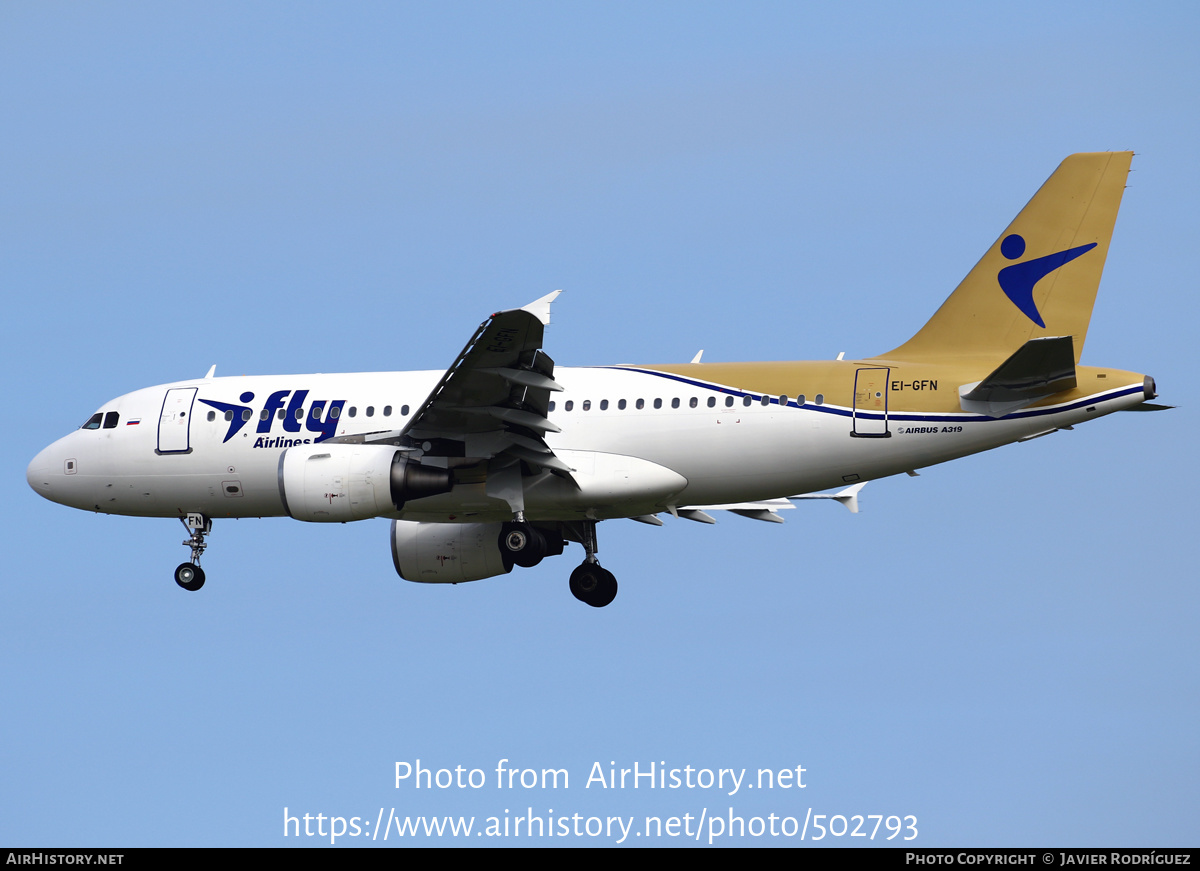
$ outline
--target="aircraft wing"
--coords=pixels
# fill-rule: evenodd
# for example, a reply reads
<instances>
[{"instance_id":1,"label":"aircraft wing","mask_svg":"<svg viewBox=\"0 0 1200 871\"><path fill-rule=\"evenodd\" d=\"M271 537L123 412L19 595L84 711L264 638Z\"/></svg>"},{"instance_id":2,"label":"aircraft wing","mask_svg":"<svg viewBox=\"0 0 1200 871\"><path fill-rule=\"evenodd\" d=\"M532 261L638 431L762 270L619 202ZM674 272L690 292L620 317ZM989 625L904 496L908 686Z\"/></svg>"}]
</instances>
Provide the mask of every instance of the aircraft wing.
<instances>
[{"instance_id":1,"label":"aircraft wing","mask_svg":"<svg viewBox=\"0 0 1200 871\"><path fill-rule=\"evenodd\" d=\"M553 379L554 362L542 349L544 327L550 322L550 304L561 291L555 291L523 308L494 313L478 329L399 436L403 442L426 453L524 461L529 465L569 476L570 468L554 455L544 440L544 433L561 431L547 418L550 393L563 390Z\"/></svg>"},{"instance_id":2,"label":"aircraft wing","mask_svg":"<svg viewBox=\"0 0 1200 871\"><path fill-rule=\"evenodd\" d=\"M792 503L799 500L824 499L834 500L848 508L851 513L858 513L858 492L869 482L861 482L832 494L806 494L782 498L750 502L695 506L676 507L671 512L675 516L699 522L711 524L717 521L706 512L716 510L727 511L750 519L778 523L785 521L777 512L795 507ZM632 519L661 526L646 515Z\"/></svg>"}]
</instances>

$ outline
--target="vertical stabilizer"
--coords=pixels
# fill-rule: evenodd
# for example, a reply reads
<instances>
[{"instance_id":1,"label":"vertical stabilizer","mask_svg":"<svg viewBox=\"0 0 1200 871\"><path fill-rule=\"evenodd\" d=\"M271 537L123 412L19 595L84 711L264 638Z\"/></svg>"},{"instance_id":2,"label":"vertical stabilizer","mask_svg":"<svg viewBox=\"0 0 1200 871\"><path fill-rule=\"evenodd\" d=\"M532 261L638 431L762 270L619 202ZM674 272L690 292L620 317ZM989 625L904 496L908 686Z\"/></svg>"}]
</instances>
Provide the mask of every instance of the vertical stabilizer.
<instances>
[{"instance_id":1,"label":"vertical stabilizer","mask_svg":"<svg viewBox=\"0 0 1200 871\"><path fill-rule=\"evenodd\" d=\"M933 362L962 358L1005 358L1030 340L1047 336L1072 336L1076 362L1079 361L1133 152L1079 153L1066 158L922 329L906 343L879 358Z\"/></svg>"}]
</instances>

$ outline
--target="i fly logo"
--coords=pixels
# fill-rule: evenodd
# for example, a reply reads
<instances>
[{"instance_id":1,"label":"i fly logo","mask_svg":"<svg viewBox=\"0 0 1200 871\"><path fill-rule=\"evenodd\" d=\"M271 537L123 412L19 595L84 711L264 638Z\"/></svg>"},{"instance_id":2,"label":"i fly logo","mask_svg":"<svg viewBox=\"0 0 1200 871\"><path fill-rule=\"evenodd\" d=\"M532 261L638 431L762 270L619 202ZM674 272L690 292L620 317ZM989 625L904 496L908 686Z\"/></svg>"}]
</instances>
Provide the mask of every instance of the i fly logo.
<instances>
[{"instance_id":1,"label":"i fly logo","mask_svg":"<svg viewBox=\"0 0 1200 871\"><path fill-rule=\"evenodd\" d=\"M309 390L281 390L270 394L258 415L259 420L256 431L260 436L252 447L288 447L296 444L320 442L335 436L339 419L346 400L314 400L305 414L304 407ZM222 443L228 442L255 417L254 409L248 405L234 404L200 398L200 401L222 412L230 423ZM319 434L314 438L292 438L285 435L272 438L271 433L277 419L285 433L299 434L303 431ZM248 391L239 396L240 403L252 403L256 394Z\"/></svg>"},{"instance_id":2,"label":"i fly logo","mask_svg":"<svg viewBox=\"0 0 1200 871\"><path fill-rule=\"evenodd\" d=\"M1045 323L1033 300L1033 288L1040 280L1066 264L1096 247L1096 243L1091 243L1005 267L1000 270L997 277L1000 285L1007 297L1031 320L1040 327L1045 328ZM1001 253L1007 260L1016 260L1025 253L1026 245L1024 238L1017 234L1010 234L1001 241Z\"/></svg>"}]
</instances>

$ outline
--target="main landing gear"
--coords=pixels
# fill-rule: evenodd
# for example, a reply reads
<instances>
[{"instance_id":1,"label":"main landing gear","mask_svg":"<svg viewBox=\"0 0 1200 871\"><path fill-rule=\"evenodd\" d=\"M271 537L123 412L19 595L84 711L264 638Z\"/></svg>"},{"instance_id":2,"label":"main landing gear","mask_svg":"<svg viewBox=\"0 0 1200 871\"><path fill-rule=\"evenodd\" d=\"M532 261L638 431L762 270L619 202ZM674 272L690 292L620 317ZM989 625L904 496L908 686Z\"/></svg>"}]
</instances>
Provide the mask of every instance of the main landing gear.
<instances>
[{"instance_id":1,"label":"main landing gear","mask_svg":"<svg viewBox=\"0 0 1200 871\"><path fill-rule=\"evenodd\" d=\"M569 580L569 586L572 594L579 600L595 608L605 607L613 601L618 591L618 585L614 575L601 567L595 555L598 549L596 542L596 520L587 520L582 523L580 540L586 551L585 561L573 571Z\"/></svg>"},{"instance_id":2,"label":"main landing gear","mask_svg":"<svg viewBox=\"0 0 1200 871\"><path fill-rule=\"evenodd\" d=\"M572 594L581 601L595 608L604 607L611 603L617 594L618 585L614 575L600 566L598 562L589 562L585 561L570 574L569 584Z\"/></svg>"},{"instance_id":3,"label":"main landing gear","mask_svg":"<svg viewBox=\"0 0 1200 871\"><path fill-rule=\"evenodd\" d=\"M577 599L593 607L605 607L613 601L617 593L618 585L614 575L601 567L596 557L596 520L572 521L561 525L561 533L540 529L525 521L523 512L519 512L515 521L503 524L498 541L498 547L507 566L533 567L547 556L563 553L563 536L583 544L586 554L585 561L570 574L569 589Z\"/></svg>"},{"instance_id":4,"label":"main landing gear","mask_svg":"<svg viewBox=\"0 0 1200 871\"><path fill-rule=\"evenodd\" d=\"M189 513L181 521L190 534L189 538L181 543L191 548L191 562L181 564L176 568L174 577L177 584L184 589L193 592L198 590L205 584L205 574L199 565L200 556L206 548L205 536L212 532L212 520L199 513Z\"/></svg>"},{"instance_id":5,"label":"main landing gear","mask_svg":"<svg viewBox=\"0 0 1200 871\"><path fill-rule=\"evenodd\" d=\"M527 568L535 566L548 554L548 541L543 533L531 525L520 520L516 522L505 523L502 527L498 544L503 558L514 565Z\"/></svg>"}]
</instances>

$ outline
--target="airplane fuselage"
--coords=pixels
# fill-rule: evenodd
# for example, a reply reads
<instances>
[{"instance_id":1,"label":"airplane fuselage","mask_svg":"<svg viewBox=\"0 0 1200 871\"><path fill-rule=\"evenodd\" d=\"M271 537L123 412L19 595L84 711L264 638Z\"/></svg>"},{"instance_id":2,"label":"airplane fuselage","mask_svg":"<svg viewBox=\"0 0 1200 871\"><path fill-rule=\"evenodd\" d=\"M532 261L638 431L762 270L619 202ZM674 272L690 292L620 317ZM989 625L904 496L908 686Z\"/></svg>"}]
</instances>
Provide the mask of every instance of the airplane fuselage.
<instances>
[{"instance_id":1,"label":"airplane fuselage","mask_svg":"<svg viewBox=\"0 0 1200 871\"><path fill-rule=\"evenodd\" d=\"M519 309L494 312L444 371L213 378L215 368L204 378L140 390L107 403L78 430L40 452L27 469L28 483L44 497L76 508L114 514L180 518L188 530L192 560L176 568L175 581L192 592L206 583L199 561L215 518L283 516L325 523L391 517L391 553L398 576L416 582L457 583L494 577L562 553L568 541L582 544L586 557L568 579L573 596L594 607L606 607L617 594L617 580L598 560L597 522L619 517L662 526L661 513L712 523L708 508L775 523L795 499L832 498L855 512L861 484L1064 429L1124 408L1154 410L1155 382L1137 373L1078 365L1132 154L1100 152L1069 156L920 330L901 346L871 359L772 363L699 363L653 366L559 367L543 346L555 291Z\"/></svg>"},{"instance_id":2,"label":"airplane fuselage","mask_svg":"<svg viewBox=\"0 0 1200 871\"><path fill-rule=\"evenodd\" d=\"M957 388L986 374L955 366L890 365L884 360L820 362L557 368L554 379L562 386L547 417L564 431L546 434L546 443L574 469L594 474L597 456L617 476L623 461L647 463L678 476L647 477L618 493L619 504L606 504L592 492L573 494L553 480L528 487L524 507L530 520L600 519L658 512L672 506L751 502L807 493L910 471L1069 426L1139 404L1152 394L1141 374L1079 366L1077 388L999 419L963 411ZM440 371L202 378L138 390L108 402L97 413L95 428L81 428L43 450L28 468L30 486L48 499L78 508L119 515L176 517L196 512L215 518L284 516L288 513L280 489L279 458L286 449L364 433L403 429L437 382ZM416 500L388 517L439 522L502 520L512 516L507 502L487 496L483 476L472 476L470 456L439 457L435 449L415 452L424 464L454 467L457 479L452 492Z\"/></svg>"}]
</instances>

